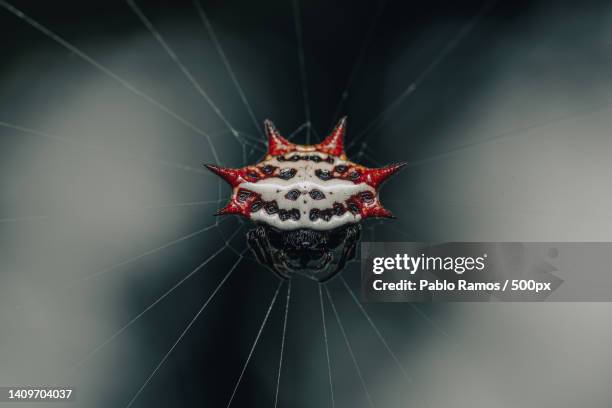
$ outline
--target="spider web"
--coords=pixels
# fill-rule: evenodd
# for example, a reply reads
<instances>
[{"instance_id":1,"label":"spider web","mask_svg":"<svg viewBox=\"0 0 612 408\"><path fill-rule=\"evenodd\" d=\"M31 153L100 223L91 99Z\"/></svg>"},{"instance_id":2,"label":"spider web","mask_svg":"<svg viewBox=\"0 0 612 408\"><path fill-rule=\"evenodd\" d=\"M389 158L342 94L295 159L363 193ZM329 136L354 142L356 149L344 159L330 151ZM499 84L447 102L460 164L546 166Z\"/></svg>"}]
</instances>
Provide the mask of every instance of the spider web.
<instances>
[{"instance_id":1,"label":"spider web","mask_svg":"<svg viewBox=\"0 0 612 408\"><path fill-rule=\"evenodd\" d=\"M252 121L255 135L236 128L207 92L171 45L146 15L146 11L133 0L126 1L129 7L159 44L160 48L173 62L178 70L225 125L227 130L214 133L205 131L71 43L6 1L0 0L2 7L124 88L191 131L204 138L211 157L216 163L223 164L223 158L218 155L214 142L230 135L240 146L243 163L247 163L265 153L265 141L255 112L235 73L210 20L199 0L194 3L194 8L207 32L226 71L230 84L239 95L244 108ZM85 282L101 278L119 269L126 269L145 258L161 253L172 246L179 245L196 236L214 231L221 235L223 243L194 268L184 275L145 308L82 356L70 371L70 379L85 368L91 359L130 328L135 323L197 274L205 270L208 265L221 254L227 251L234 253L235 260L218 284L208 295L173 343L125 404L126 408L136 405L141 395L196 322L223 288L241 262L254 262L246 250L231 243L246 228L246 223L240 218L240 226L229 235L220 228L226 219L217 218L213 223L206 225L112 264L98 271L91 272L72 282L53 296L60 296ZM347 147L350 157L356 161L375 166L383 165L375 159L376 153L368 143L370 139L391 114L401 106L472 30L493 6L495 2L486 2L474 17L469 20L443 48L420 75L412 81L350 141ZM334 377L334 353L328 340L330 310L349 353L363 391L364 398L371 407L377 407L351 342L351 334L345 325L330 285L319 285L318 289L321 315L321 334L325 349L325 368L329 381L330 406L335 408ZM279 394L282 390L282 376L291 300L291 282L279 282L264 315L252 317L261 321L252 342L226 406L231 407L284 285L286 287L281 340L275 379L274 408L279 405ZM100 151L124 160L151 163L176 170L195 173L204 177L212 177L207 171L188 164L163 160L138 153L130 153L107 146L87 143L20 124L0 121L0 127L88 150ZM305 133L306 143L321 139L312 123L310 109L308 75L306 68L301 14L299 0L292 0L293 18L304 114L304 122L287 137L291 140ZM415 167L451 156L470 149L508 137L513 137L544 126L607 107L610 103L604 103L460 146L409 163L408 167ZM398 371L410 387L415 387L415 380L346 280L340 276L339 281L347 297L353 301L363 320L374 332L382 349L391 357ZM385 8L384 0L377 5L359 53L353 64L333 117L334 123L343 110ZM134 208L134 212L149 209L211 205L218 206L226 200L220 179L215 199L198 201L170 203ZM386 221L376 221L363 226L369 240L376 240L376 230L381 226L395 231L402 236L412 240L411 234ZM448 338L448 334L417 305L409 304L413 311L440 336ZM43 222L55 216L44 214L0 218L0 223L25 222ZM427 407L427 402L422 400L419 405Z\"/></svg>"}]
</instances>

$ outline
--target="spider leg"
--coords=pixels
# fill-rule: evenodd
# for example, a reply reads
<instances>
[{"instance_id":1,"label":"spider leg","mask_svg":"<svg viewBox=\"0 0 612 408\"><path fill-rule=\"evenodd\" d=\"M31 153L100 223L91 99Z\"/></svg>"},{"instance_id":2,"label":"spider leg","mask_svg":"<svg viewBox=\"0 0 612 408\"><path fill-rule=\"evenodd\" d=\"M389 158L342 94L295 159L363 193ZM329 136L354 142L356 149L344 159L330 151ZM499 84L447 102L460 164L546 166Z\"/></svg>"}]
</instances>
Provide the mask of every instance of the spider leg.
<instances>
[{"instance_id":1,"label":"spider leg","mask_svg":"<svg viewBox=\"0 0 612 408\"><path fill-rule=\"evenodd\" d=\"M249 247L259 263L264 264L267 262L266 257L260 244L258 235L256 229L252 229L247 232L247 243Z\"/></svg>"},{"instance_id":2,"label":"spider leg","mask_svg":"<svg viewBox=\"0 0 612 408\"><path fill-rule=\"evenodd\" d=\"M252 229L247 232L247 242L249 247L259 263L268 267L278 276L282 279L289 279L290 277L277 268L273 258L270 245L267 238L267 234L265 228L261 225Z\"/></svg>"},{"instance_id":3,"label":"spider leg","mask_svg":"<svg viewBox=\"0 0 612 408\"><path fill-rule=\"evenodd\" d=\"M326 252L323 256L323 260L317 265L314 266L313 269L318 270L324 269L327 265L332 259L333 257L331 253L330 252Z\"/></svg>"},{"instance_id":4,"label":"spider leg","mask_svg":"<svg viewBox=\"0 0 612 408\"><path fill-rule=\"evenodd\" d=\"M346 236L344 245L338 264L333 272L329 275L317 281L320 283L323 283L331 279L336 276L339 272L343 270L347 262L355 256L356 252L356 247L359 241L361 228L358 224L354 224L348 226L346 230Z\"/></svg>"}]
</instances>

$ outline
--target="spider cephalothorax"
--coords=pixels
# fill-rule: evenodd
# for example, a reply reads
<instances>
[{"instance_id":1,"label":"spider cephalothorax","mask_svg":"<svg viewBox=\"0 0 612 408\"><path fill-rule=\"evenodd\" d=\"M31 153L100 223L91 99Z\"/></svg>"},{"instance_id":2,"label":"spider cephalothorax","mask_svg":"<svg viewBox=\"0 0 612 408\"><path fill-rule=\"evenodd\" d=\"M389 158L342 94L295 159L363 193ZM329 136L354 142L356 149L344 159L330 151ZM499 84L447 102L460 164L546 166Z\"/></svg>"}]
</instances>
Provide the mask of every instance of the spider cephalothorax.
<instances>
[{"instance_id":1,"label":"spider cephalothorax","mask_svg":"<svg viewBox=\"0 0 612 408\"><path fill-rule=\"evenodd\" d=\"M354 255L360 232L359 222L370 217L393 217L391 213L381 206L378 196L378 189L383 182L401 168L404 164L395 164L380 168L368 168L349 161L345 153L343 142L347 118L343 118L326 139L316 145L301 145L292 143L281 136L271 121L265 120L265 127L268 138L268 150L264 159L257 164L235 169L206 165L209 169L227 181L234 189L229 203L219 211L218 215L237 214L253 220L258 225L247 233L249 246L259 262L269 267L284 278L293 273L302 274L320 281L328 279L338 273Z\"/></svg>"}]
</instances>

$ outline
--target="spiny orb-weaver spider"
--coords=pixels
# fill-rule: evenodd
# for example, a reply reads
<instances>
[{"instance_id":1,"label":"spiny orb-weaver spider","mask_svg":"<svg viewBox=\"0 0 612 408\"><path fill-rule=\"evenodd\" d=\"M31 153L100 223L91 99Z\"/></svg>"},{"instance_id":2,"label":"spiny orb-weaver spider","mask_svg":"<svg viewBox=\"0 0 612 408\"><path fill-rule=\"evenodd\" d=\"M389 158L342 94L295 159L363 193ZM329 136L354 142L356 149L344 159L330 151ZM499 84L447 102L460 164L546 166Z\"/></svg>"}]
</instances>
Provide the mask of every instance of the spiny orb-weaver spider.
<instances>
[{"instance_id":1,"label":"spiny orb-weaver spider","mask_svg":"<svg viewBox=\"0 0 612 408\"><path fill-rule=\"evenodd\" d=\"M238 214L254 221L255 227L247 232L248 245L259 263L266 266L283 278L288 278L293 274L299 274L321 282L330 279L343 269L347 262L354 257L361 230L359 222L367 218L376 217L394 218L392 214L379 203L378 190L382 183L400 169L405 163L394 164L381 168L368 168L350 161L344 151L344 136L346 128L346 118L342 118L330 134L320 143L313 145L302 145L291 143L280 134L271 121L265 120L265 128L268 139L268 150L263 160L257 164L235 169L209 165L205 166L229 183L233 190L230 201L217 215Z\"/></svg>"}]
</instances>

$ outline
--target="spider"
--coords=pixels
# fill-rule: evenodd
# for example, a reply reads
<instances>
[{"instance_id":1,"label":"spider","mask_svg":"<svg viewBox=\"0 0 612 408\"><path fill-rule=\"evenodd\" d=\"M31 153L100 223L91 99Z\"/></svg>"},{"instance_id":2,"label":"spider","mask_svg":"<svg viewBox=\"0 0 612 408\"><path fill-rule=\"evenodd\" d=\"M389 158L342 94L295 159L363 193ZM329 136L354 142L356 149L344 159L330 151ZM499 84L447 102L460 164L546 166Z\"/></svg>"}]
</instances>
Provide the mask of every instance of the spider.
<instances>
[{"instance_id":1,"label":"spider","mask_svg":"<svg viewBox=\"0 0 612 408\"><path fill-rule=\"evenodd\" d=\"M263 160L257 164L235 169L209 165L205 166L229 183L233 190L230 201L217 215L238 214L251 220L256 224L247 233L247 243L257 261L285 279L295 274L302 275L320 282L326 281L338 274L355 255L361 232L360 221L373 217L395 218L390 211L383 208L379 201L378 190L381 184L406 164L402 163L389 165L382 168L367 168L349 160L344 151L346 117L341 119L331 133L320 143L313 145L302 145L291 143L280 134L269 119L264 122L268 143L268 151Z\"/></svg>"}]
</instances>

